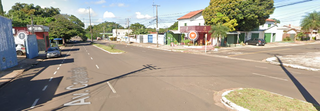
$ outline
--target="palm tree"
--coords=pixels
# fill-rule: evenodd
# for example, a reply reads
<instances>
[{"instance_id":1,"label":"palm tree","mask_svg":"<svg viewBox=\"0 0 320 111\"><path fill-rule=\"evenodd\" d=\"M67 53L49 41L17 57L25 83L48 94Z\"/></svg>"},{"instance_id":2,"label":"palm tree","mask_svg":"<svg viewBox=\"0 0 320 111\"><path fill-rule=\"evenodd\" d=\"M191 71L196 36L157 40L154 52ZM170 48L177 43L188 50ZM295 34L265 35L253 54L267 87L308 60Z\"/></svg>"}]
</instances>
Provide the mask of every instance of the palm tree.
<instances>
[{"instance_id":1,"label":"palm tree","mask_svg":"<svg viewBox=\"0 0 320 111\"><path fill-rule=\"evenodd\" d=\"M301 25L302 29L302 30L309 31L310 31L311 35L314 29L318 29L319 31L320 27L320 12L313 11L315 12L310 13L306 16L304 18L302 21ZM312 38L313 37L309 38L312 39Z\"/></svg>"},{"instance_id":2,"label":"palm tree","mask_svg":"<svg viewBox=\"0 0 320 111\"><path fill-rule=\"evenodd\" d=\"M221 42L220 44L221 41L219 41L220 38L224 38L227 34L227 33L230 29L229 28L225 26L220 24L219 22L218 24L214 25L212 25L210 30L209 33L211 33L211 38L218 38L216 39L218 43L219 42L217 45L218 46L220 46Z\"/></svg>"}]
</instances>

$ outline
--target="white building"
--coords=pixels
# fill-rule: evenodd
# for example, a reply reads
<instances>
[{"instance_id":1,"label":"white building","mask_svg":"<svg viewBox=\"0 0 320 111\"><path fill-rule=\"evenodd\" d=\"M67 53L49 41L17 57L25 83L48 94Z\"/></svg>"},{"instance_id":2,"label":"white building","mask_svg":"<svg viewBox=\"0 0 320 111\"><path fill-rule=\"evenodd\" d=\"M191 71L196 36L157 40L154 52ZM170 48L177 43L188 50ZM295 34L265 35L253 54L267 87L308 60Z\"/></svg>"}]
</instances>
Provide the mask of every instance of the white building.
<instances>
[{"instance_id":1,"label":"white building","mask_svg":"<svg viewBox=\"0 0 320 111\"><path fill-rule=\"evenodd\" d=\"M202 15L202 11L204 10L197 10L199 11L194 11L187 14L179 18L178 19L178 30L180 33L180 27L183 26L205 26L205 21Z\"/></svg>"},{"instance_id":2,"label":"white building","mask_svg":"<svg viewBox=\"0 0 320 111\"><path fill-rule=\"evenodd\" d=\"M113 34L114 35L112 36L117 38L117 41L126 41L126 40L128 36L127 35L133 32L132 31L131 29L114 29L112 30Z\"/></svg>"}]
</instances>

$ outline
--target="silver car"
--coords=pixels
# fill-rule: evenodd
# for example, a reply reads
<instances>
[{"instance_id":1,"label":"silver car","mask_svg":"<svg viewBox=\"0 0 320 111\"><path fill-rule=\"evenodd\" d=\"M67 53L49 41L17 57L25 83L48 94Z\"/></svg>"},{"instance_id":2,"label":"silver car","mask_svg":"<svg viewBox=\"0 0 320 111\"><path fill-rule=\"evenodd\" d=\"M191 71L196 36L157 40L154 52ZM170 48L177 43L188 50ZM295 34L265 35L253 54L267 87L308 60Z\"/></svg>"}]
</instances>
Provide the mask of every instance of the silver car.
<instances>
[{"instance_id":1,"label":"silver car","mask_svg":"<svg viewBox=\"0 0 320 111\"><path fill-rule=\"evenodd\" d=\"M61 56L61 50L57 47L50 47L46 52L46 58L59 57Z\"/></svg>"}]
</instances>

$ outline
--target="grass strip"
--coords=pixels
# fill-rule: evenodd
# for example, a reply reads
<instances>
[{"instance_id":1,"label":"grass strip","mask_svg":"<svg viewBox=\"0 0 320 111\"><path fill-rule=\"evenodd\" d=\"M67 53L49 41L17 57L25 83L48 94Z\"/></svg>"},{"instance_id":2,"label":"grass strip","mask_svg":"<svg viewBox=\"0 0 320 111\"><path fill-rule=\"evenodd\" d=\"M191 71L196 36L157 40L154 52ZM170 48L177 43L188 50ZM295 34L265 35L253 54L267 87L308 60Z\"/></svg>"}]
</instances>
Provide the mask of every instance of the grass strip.
<instances>
[{"instance_id":1,"label":"grass strip","mask_svg":"<svg viewBox=\"0 0 320 111\"><path fill-rule=\"evenodd\" d=\"M249 88L244 88L246 89L231 91L228 95L224 96L229 100L236 104L252 111L317 111L317 109L320 109L320 106L315 106L311 103L301 101L297 99L294 99L283 96L269 92L264 90Z\"/></svg>"},{"instance_id":2,"label":"grass strip","mask_svg":"<svg viewBox=\"0 0 320 111\"><path fill-rule=\"evenodd\" d=\"M111 53L124 53L125 51L117 49L113 49L109 46L99 44L95 43L92 44L103 49L110 52Z\"/></svg>"}]
</instances>

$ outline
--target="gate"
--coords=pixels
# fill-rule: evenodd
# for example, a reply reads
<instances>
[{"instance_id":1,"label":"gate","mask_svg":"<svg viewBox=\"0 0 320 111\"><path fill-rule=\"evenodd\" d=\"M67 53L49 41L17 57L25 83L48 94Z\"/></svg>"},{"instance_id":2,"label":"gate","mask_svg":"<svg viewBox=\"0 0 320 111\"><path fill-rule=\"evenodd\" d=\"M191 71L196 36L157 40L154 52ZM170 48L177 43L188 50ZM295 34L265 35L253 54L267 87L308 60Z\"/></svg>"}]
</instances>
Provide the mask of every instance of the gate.
<instances>
[{"instance_id":1,"label":"gate","mask_svg":"<svg viewBox=\"0 0 320 111\"><path fill-rule=\"evenodd\" d=\"M144 36L140 35L140 43L143 43L143 37Z\"/></svg>"},{"instance_id":2,"label":"gate","mask_svg":"<svg viewBox=\"0 0 320 111\"><path fill-rule=\"evenodd\" d=\"M153 43L153 35L148 35L148 43Z\"/></svg>"}]
</instances>

